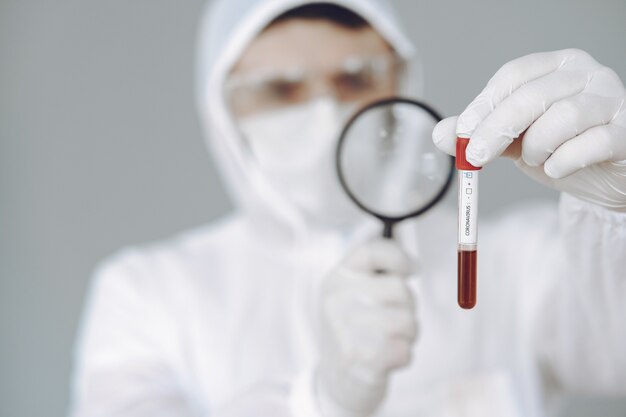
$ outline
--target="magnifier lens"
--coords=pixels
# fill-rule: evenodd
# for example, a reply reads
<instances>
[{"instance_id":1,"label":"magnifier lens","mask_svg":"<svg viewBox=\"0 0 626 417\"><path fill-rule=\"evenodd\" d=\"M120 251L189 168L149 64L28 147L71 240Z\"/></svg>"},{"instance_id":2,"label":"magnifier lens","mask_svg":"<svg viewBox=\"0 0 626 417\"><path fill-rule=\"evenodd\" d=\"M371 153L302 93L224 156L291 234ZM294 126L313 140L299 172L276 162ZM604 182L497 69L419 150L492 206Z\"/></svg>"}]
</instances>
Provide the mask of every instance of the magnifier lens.
<instances>
[{"instance_id":1,"label":"magnifier lens","mask_svg":"<svg viewBox=\"0 0 626 417\"><path fill-rule=\"evenodd\" d=\"M432 130L440 119L434 112L409 100L396 99L383 101L369 106L354 117L344 131L339 146L337 164L344 186L355 202L370 213L382 218L403 218L426 208L440 198L449 184L453 167L451 158L436 148L431 139Z\"/></svg>"}]
</instances>

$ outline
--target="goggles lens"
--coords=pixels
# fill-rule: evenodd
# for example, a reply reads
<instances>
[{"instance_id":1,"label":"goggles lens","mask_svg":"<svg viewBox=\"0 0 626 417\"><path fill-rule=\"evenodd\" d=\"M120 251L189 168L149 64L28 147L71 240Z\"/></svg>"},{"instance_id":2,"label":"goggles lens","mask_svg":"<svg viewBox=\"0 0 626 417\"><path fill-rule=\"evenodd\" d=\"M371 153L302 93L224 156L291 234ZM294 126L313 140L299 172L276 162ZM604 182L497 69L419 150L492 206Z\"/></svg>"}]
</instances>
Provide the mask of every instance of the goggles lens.
<instances>
[{"instance_id":1,"label":"goggles lens","mask_svg":"<svg viewBox=\"0 0 626 417\"><path fill-rule=\"evenodd\" d=\"M347 102L364 101L370 98L393 94L395 81L400 66L398 60L391 56L379 56L375 57L350 57L336 70L325 73L312 73L299 68L293 68L280 73L274 72L251 74L234 75L229 78L226 84L226 97L232 109L237 113L256 113L297 104L310 100L319 95L331 93L338 101Z\"/></svg>"}]
</instances>

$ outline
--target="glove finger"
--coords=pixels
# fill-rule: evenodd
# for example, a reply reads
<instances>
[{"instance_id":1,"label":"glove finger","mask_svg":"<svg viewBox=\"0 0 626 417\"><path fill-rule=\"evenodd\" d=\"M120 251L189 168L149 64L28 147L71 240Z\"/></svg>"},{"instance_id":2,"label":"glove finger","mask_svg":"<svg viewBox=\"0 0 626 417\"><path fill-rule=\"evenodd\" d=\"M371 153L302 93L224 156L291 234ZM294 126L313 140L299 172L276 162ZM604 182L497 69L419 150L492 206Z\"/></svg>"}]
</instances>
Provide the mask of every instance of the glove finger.
<instances>
[{"instance_id":1,"label":"glove finger","mask_svg":"<svg viewBox=\"0 0 626 417\"><path fill-rule=\"evenodd\" d=\"M453 116L442 120L435 127L432 134L432 138L435 145L442 151L450 155L455 156L456 150L456 134L457 116Z\"/></svg>"},{"instance_id":2,"label":"glove finger","mask_svg":"<svg viewBox=\"0 0 626 417\"><path fill-rule=\"evenodd\" d=\"M353 348L349 350L351 362L358 364L362 367L370 370L375 373L385 373L394 368L408 364L410 360L412 347L417 336L417 326L414 319L408 318L401 314L394 315L390 310L383 313L379 311L371 311L371 313L380 313L371 316L370 320L360 319L360 323L351 329L353 338L350 342ZM403 322L402 326L397 324Z\"/></svg>"},{"instance_id":3,"label":"glove finger","mask_svg":"<svg viewBox=\"0 0 626 417\"><path fill-rule=\"evenodd\" d=\"M374 306L402 306L413 307L414 303L412 295L404 277L396 276L389 276L381 277L361 274L355 277L352 282L346 281L343 285L335 287L333 298L337 298L342 299L344 303L359 304L358 308L364 306L367 308Z\"/></svg>"},{"instance_id":4,"label":"glove finger","mask_svg":"<svg viewBox=\"0 0 626 417\"><path fill-rule=\"evenodd\" d=\"M593 164L600 163L606 161L620 161L626 159L626 128L612 123L607 125L595 127L587 130L581 134L561 145L547 160L544 165L544 170L547 175L552 178L559 179L570 175L581 169Z\"/></svg>"},{"instance_id":5,"label":"glove finger","mask_svg":"<svg viewBox=\"0 0 626 417\"><path fill-rule=\"evenodd\" d=\"M384 347L379 353L379 362L383 363L386 372L406 366L411 363L412 355L412 343L403 338L393 338L386 340Z\"/></svg>"},{"instance_id":6,"label":"glove finger","mask_svg":"<svg viewBox=\"0 0 626 417\"><path fill-rule=\"evenodd\" d=\"M417 336L417 321L413 310L406 308L392 308L386 307L382 308L354 309L341 315L334 314L327 316L327 328L332 331L333 336L341 350L346 355L356 358L361 358L373 355L384 348L385 343L391 338L400 339L412 344Z\"/></svg>"},{"instance_id":7,"label":"glove finger","mask_svg":"<svg viewBox=\"0 0 626 417\"><path fill-rule=\"evenodd\" d=\"M397 338L392 338L387 342L388 347L386 350L387 354L387 358L388 364L391 369L395 369L399 368L404 367L410 364L412 359L412 352L413 344L405 339Z\"/></svg>"},{"instance_id":8,"label":"glove finger","mask_svg":"<svg viewBox=\"0 0 626 417\"><path fill-rule=\"evenodd\" d=\"M352 359L357 368L377 376L384 376L394 369L408 365L411 362L413 343L403 338L389 338L379 345L374 346L370 345L364 345L360 346Z\"/></svg>"},{"instance_id":9,"label":"glove finger","mask_svg":"<svg viewBox=\"0 0 626 417\"><path fill-rule=\"evenodd\" d=\"M585 90L588 94L594 94L606 97L613 97L615 98L624 96L624 85L620 77L613 69L599 64L599 68L595 69L593 76Z\"/></svg>"},{"instance_id":10,"label":"glove finger","mask_svg":"<svg viewBox=\"0 0 626 417\"><path fill-rule=\"evenodd\" d=\"M409 308L383 307L385 308L372 308L362 311L358 314L353 315L351 325L354 332L360 336L361 342L367 343L371 343L376 340L384 340L392 337L403 338L413 342L417 336L417 323L414 310Z\"/></svg>"},{"instance_id":11,"label":"glove finger","mask_svg":"<svg viewBox=\"0 0 626 417\"><path fill-rule=\"evenodd\" d=\"M412 263L410 258L398 242L392 239L377 238L357 248L349 255L344 264L347 268L364 273L374 273L377 271L382 271L386 274L406 277L412 272Z\"/></svg>"},{"instance_id":12,"label":"glove finger","mask_svg":"<svg viewBox=\"0 0 626 417\"><path fill-rule=\"evenodd\" d=\"M623 100L615 98L608 98L590 94L583 93L555 102L548 110L531 125L525 133L522 145L522 157L528 166L538 166L544 163L553 152L562 144L592 127L609 123L620 108Z\"/></svg>"},{"instance_id":13,"label":"glove finger","mask_svg":"<svg viewBox=\"0 0 626 417\"><path fill-rule=\"evenodd\" d=\"M579 93L584 89L588 81L588 76L586 72L556 71L522 86L497 106L476 128L470 139L466 152L467 160L477 166L482 166L497 157L525 130L555 102Z\"/></svg>"},{"instance_id":14,"label":"glove finger","mask_svg":"<svg viewBox=\"0 0 626 417\"><path fill-rule=\"evenodd\" d=\"M407 308L387 308L381 312L380 317L387 324L386 329L386 333L389 337L406 339L412 342L417 338L418 332L418 326L414 310Z\"/></svg>"},{"instance_id":15,"label":"glove finger","mask_svg":"<svg viewBox=\"0 0 626 417\"><path fill-rule=\"evenodd\" d=\"M572 54L572 49L551 52L535 53L518 58L503 65L488 82L483 90L467 107L459 117L457 125L457 134L462 136L471 137L477 127L494 109L500 103L521 86L533 80L546 75L555 71L561 66L566 57Z\"/></svg>"},{"instance_id":16,"label":"glove finger","mask_svg":"<svg viewBox=\"0 0 626 417\"><path fill-rule=\"evenodd\" d=\"M410 308L414 308L414 303L413 296L408 286L405 278L400 276L387 276L383 279L373 278L373 283L368 288L370 299L379 305L392 306L398 306Z\"/></svg>"}]
</instances>

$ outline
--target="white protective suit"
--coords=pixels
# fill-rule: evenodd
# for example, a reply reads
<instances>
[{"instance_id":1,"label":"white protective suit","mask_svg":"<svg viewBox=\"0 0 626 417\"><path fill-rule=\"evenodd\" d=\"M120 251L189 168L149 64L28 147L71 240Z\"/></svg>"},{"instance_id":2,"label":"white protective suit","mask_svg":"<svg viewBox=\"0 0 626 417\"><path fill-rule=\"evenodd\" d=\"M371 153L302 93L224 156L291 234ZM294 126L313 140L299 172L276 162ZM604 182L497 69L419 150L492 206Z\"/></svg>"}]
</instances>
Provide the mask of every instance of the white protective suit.
<instances>
[{"instance_id":1,"label":"white protective suit","mask_svg":"<svg viewBox=\"0 0 626 417\"><path fill-rule=\"evenodd\" d=\"M366 233L349 233L319 228L310 224L275 191L254 163L239 137L224 102L222 88L227 73L252 38L279 13L306 2L294 0L227 0L210 7L200 33L199 105L211 149L238 210L222 220L162 243L122 251L97 268L79 338L72 405L73 416L313 416L317 413L310 377L317 360L316 308L320 281ZM420 330L410 366L392 374L388 394L377 416L542 416L544 394L553 390L626 395L626 216L563 194L559 208L529 204L514 207L506 216L480 224L479 301L474 311L461 310L456 303L456 215L440 207L398 230L399 238L416 261L411 286L415 299ZM361 15L408 61L415 55L388 8L374 0L336 0Z\"/></svg>"}]
</instances>

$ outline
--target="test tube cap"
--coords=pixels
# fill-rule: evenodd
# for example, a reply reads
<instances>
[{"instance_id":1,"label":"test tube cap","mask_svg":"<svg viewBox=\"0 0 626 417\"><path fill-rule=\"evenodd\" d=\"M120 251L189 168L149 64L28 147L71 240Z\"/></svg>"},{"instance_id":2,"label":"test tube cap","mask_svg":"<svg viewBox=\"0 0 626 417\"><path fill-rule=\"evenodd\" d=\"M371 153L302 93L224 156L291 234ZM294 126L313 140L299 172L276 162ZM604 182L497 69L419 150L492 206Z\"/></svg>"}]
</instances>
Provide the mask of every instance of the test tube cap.
<instances>
[{"instance_id":1,"label":"test tube cap","mask_svg":"<svg viewBox=\"0 0 626 417\"><path fill-rule=\"evenodd\" d=\"M456 144L456 168L459 170L479 170L483 167L477 167L468 162L466 158L466 149L469 143L470 138L465 138L457 137Z\"/></svg>"}]
</instances>

